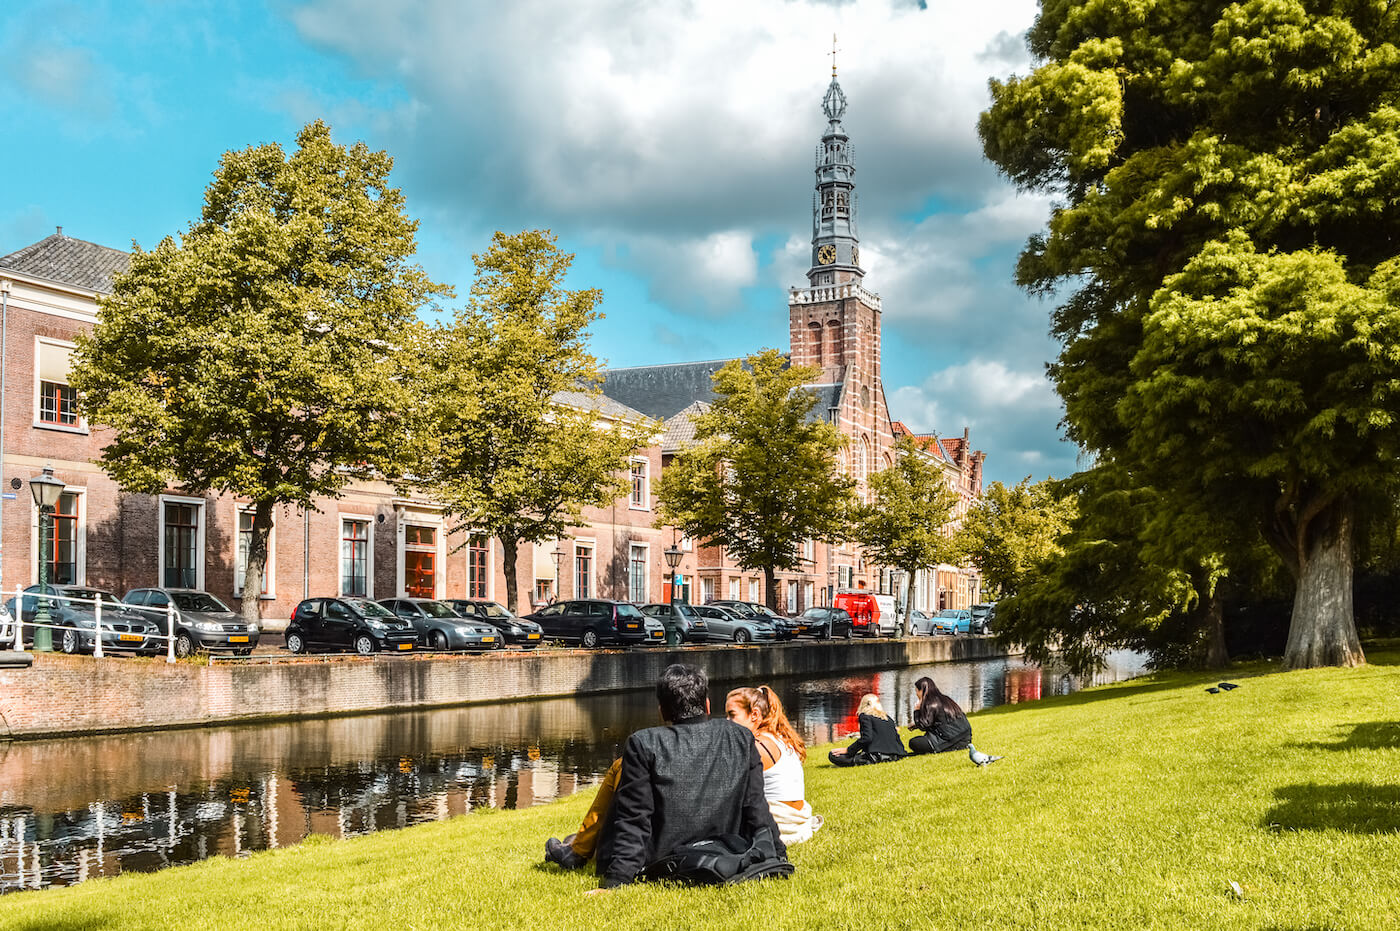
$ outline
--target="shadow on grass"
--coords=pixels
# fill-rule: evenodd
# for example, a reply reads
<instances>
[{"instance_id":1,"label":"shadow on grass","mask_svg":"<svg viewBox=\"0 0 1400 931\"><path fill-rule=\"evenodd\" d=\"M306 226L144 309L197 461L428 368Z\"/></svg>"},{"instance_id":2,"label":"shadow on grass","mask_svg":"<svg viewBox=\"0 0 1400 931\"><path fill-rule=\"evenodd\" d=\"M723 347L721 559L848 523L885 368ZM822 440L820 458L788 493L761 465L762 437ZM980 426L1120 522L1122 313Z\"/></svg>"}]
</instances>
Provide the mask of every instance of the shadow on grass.
<instances>
[{"instance_id":1,"label":"shadow on grass","mask_svg":"<svg viewBox=\"0 0 1400 931\"><path fill-rule=\"evenodd\" d=\"M1278 803L1263 815L1262 826L1274 831L1305 830L1317 831L1336 830L1359 834L1380 834L1400 831L1400 786L1359 783L1345 783L1336 785L1305 784L1281 787L1274 792Z\"/></svg>"},{"instance_id":2,"label":"shadow on grass","mask_svg":"<svg viewBox=\"0 0 1400 931\"><path fill-rule=\"evenodd\" d=\"M58 919L40 918L32 919L27 922L10 926L15 931L92 931L96 929L109 927L116 919L116 913L110 913L100 916L91 916L79 919Z\"/></svg>"},{"instance_id":3,"label":"shadow on grass","mask_svg":"<svg viewBox=\"0 0 1400 931\"><path fill-rule=\"evenodd\" d=\"M1400 722L1392 721L1377 721L1352 725L1351 733L1334 742L1308 742L1291 744L1292 746L1307 749L1338 751L1357 749L1389 749L1400 748Z\"/></svg>"}]
</instances>

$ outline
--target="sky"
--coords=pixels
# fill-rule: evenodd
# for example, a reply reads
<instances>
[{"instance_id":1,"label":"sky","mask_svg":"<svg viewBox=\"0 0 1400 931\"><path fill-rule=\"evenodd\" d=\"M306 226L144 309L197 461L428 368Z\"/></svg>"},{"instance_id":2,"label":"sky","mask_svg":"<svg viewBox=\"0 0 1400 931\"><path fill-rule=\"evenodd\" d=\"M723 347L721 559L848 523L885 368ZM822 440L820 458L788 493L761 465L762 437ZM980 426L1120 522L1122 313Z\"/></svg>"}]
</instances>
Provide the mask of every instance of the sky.
<instances>
[{"instance_id":1,"label":"sky","mask_svg":"<svg viewBox=\"0 0 1400 931\"><path fill-rule=\"evenodd\" d=\"M654 0L417 0L244 0L238 3L9 0L0 16L0 112L8 136L0 149L0 255L54 232L118 248L149 247L190 225L222 152L274 141L290 147L300 126L320 117L341 144L361 140L392 155L408 213L420 221L418 259L431 278L468 293L475 253L487 249L492 232L548 227L576 258L569 285L602 288L604 318L592 328L592 349L608 367L735 357L788 344L787 288L807 283L815 147L826 124L819 106L831 74L833 33L855 155L864 284L883 298L883 376L892 415L919 432L962 435L987 454L986 478L1007 482L1075 472L1078 457L1057 426L1063 411L1044 371L1058 347L1048 334L1051 304L1017 290L1011 277L1018 250L1048 219L1049 201L1015 191L982 156L975 121L988 102L987 79L1030 70L1023 38L1037 11L1032 0Z\"/></svg>"}]
</instances>

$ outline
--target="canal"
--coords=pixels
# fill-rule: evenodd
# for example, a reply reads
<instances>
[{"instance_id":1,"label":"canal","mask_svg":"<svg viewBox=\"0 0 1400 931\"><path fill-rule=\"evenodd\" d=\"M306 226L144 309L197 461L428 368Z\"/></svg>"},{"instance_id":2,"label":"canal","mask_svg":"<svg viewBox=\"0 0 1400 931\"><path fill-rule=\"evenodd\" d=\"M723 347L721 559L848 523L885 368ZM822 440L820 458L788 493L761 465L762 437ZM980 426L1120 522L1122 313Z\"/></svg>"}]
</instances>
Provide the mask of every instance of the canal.
<instances>
[{"instance_id":1,"label":"canal","mask_svg":"<svg viewBox=\"0 0 1400 931\"><path fill-rule=\"evenodd\" d=\"M149 871L220 855L235 856L296 843L313 833L347 837L465 814L479 808L523 808L568 795L595 782L631 731L657 723L656 703L649 692L323 719L279 724L180 730L0 744L0 891L65 885L126 871ZM902 726L910 720L914 680L928 674L967 711L1057 695L1142 674L1145 659L1133 653L1111 654L1107 668L1090 682L1013 658L927 665L829 679L772 681L798 729L811 744L838 740L856 731L855 709L862 694L875 691ZM718 714L727 688L741 683L713 683L712 705Z\"/></svg>"}]
</instances>

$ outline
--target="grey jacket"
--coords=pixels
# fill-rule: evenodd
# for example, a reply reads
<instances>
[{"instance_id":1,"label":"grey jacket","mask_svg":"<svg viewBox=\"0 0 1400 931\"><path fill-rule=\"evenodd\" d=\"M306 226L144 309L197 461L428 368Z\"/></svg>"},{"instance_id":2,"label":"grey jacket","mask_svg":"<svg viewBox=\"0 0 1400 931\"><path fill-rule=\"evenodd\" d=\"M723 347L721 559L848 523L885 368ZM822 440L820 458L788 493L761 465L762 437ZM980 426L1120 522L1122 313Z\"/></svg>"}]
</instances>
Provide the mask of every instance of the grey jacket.
<instances>
[{"instance_id":1,"label":"grey jacket","mask_svg":"<svg viewBox=\"0 0 1400 931\"><path fill-rule=\"evenodd\" d=\"M644 868L684 844L724 834L737 834L759 847L766 857L787 855L764 796L762 766L751 731L727 720L699 717L634 733L625 744L620 781L599 842L596 865L606 888L634 881Z\"/></svg>"}]
</instances>

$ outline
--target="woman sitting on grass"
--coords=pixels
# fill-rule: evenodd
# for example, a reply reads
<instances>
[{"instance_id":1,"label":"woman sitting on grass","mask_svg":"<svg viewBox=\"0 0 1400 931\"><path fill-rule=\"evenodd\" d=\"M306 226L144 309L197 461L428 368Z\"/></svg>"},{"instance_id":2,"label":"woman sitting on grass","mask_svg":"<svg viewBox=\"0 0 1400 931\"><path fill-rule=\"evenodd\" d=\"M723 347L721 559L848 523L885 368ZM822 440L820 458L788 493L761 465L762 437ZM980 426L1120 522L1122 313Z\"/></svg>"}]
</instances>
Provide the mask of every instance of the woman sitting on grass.
<instances>
[{"instance_id":1,"label":"woman sitting on grass","mask_svg":"<svg viewBox=\"0 0 1400 931\"><path fill-rule=\"evenodd\" d=\"M908 755L896 727L883 708L877 695L871 693L862 698L857 710L860 735L849 747L832 750L829 754L830 762L838 766L853 766L897 760Z\"/></svg>"},{"instance_id":2,"label":"woman sitting on grass","mask_svg":"<svg viewBox=\"0 0 1400 931\"><path fill-rule=\"evenodd\" d=\"M964 713L954 700L940 691L931 678L922 676L915 684L918 703L913 713L913 729L926 732L910 738L908 746L911 754L935 753L966 749L972 738L971 726Z\"/></svg>"},{"instance_id":3,"label":"woman sitting on grass","mask_svg":"<svg viewBox=\"0 0 1400 931\"><path fill-rule=\"evenodd\" d=\"M765 797L784 844L789 845L807 840L821 827L824 819L814 814L805 797L805 781L802 765L806 758L805 743L789 722L777 695L767 686L737 688L727 694L725 706L726 717L753 732L763 767Z\"/></svg>"}]
</instances>

